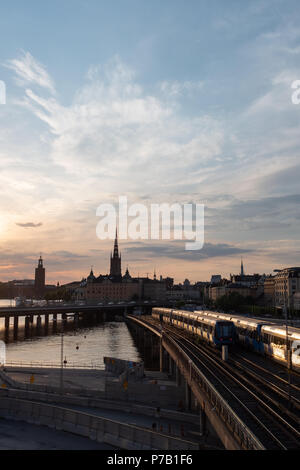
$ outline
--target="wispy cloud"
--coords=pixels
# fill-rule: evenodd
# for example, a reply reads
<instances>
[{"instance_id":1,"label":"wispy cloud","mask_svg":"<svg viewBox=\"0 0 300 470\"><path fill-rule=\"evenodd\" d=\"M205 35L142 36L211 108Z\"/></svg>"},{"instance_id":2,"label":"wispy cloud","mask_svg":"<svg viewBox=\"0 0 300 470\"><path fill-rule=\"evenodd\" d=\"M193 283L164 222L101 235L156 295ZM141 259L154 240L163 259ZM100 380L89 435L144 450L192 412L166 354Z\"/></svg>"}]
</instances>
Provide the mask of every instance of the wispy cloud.
<instances>
[{"instance_id":1,"label":"wispy cloud","mask_svg":"<svg viewBox=\"0 0 300 470\"><path fill-rule=\"evenodd\" d=\"M212 165L218 165L222 142L226 133L217 120L204 114L194 118L182 117L171 102L166 102L159 96L147 94L141 85L135 81L135 73L116 57L104 66L90 69L87 82L84 87L78 90L72 104L68 108L52 97L46 98L31 90L26 91L25 106L41 120L48 125L51 141L51 156L54 163L64 168L67 172L79 176L97 176L103 185L101 190L118 191L128 189L128 180L132 191L145 190L145 186L150 189L163 183L174 188L183 177L199 179L194 171L195 167L201 165L202 178ZM184 82L181 89L191 89L194 85L190 82ZM149 172L145 181L145 166L150 163L153 171Z\"/></svg>"},{"instance_id":2,"label":"wispy cloud","mask_svg":"<svg viewBox=\"0 0 300 470\"><path fill-rule=\"evenodd\" d=\"M126 250L130 254L141 254L150 258L154 256L161 258L179 259L188 261L199 262L200 260L204 260L212 258L234 256L252 252L252 249L249 249L235 246L224 243L205 243L204 248L198 252L188 252L184 250L184 244L173 240L171 243L153 243L149 244L141 243L138 245L132 246L128 246Z\"/></svg>"},{"instance_id":3,"label":"wispy cloud","mask_svg":"<svg viewBox=\"0 0 300 470\"><path fill-rule=\"evenodd\" d=\"M34 84L46 89L53 94L55 93L55 89L53 80L47 72L44 66L37 61L29 52L23 52L19 58L9 60L3 65L15 72L16 76L17 83L21 85L30 85Z\"/></svg>"},{"instance_id":4,"label":"wispy cloud","mask_svg":"<svg viewBox=\"0 0 300 470\"><path fill-rule=\"evenodd\" d=\"M174 81L164 81L160 83L160 88L162 92L172 97L176 96L176 97L184 94L188 94L191 95L198 92L203 89L204 85L204 81L185 81L181 82L176 80Z\"/></svg>"},{"instance_id":5,"label":"wispy cloud","mask_svg":"<svg viewBox=\"0 0 300 470\"><path fill-rule=\"evenodd\" d=\"M40 223L37 223L37 224L30 222L26 223L16 223L16 225L21 227L24 228L37 228L42 226L44 224Z\"/></svg>"}]
</instances>

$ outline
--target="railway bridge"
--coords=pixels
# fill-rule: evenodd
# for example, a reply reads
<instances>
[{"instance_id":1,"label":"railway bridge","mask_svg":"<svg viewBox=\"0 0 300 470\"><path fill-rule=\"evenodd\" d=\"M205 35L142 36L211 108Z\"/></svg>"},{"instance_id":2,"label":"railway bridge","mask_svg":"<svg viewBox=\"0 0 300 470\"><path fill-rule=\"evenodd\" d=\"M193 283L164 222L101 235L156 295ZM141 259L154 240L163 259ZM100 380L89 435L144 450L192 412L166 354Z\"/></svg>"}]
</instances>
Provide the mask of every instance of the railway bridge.
<instances>
[{"instance_id":1,"label":"railway bridge","mask_svg":"<svg viewBox=\"0 0 300 470\"><path fill-rule=\"evenodd\" d=\"M154 335L159 345L160 371L168 371L169 375L175 378L178 385L183 381L185 388L185 409L191 409L191 405L197 403L197 410L199 410L200 434L204 434L207 420L226 449L235 450L294 449L299 447L300 443L299 420L300 400L295 399L295 406L293 410L286 410L282 404L277 408L272 406L274 401L278 406L279 398L265 393L265 397L259 392L258 377L254 372L247 379L247 374L227 363L222 361L220 357L206 346L202 347L191 340L188 334L168 325L162 324L149 316L144 317L127 315L130 328L136 329L140 337L146 334ZM300 387L295 387L299 391Z\"/></svg>"}]
</instances>

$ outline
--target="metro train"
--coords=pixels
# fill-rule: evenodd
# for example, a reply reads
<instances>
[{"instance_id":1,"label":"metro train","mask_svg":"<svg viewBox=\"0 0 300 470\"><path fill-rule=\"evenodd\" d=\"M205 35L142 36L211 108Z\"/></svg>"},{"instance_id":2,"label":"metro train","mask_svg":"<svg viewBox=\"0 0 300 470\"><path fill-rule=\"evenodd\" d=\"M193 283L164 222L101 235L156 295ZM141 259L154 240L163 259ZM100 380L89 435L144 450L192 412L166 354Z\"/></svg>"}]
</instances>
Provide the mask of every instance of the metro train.
<instances>
[{"instance_id":1,"label":"metro train","mask_svg":"<svg viewBox=\"0 0 300 470\"><path fill-rule=\"evenodd\" d=\"M231 321L235 325L236 335L236 342L262 355L265 355L281 363L287 363L287 348L286 325L280 324L270 321L257 320L257 319L222 313L209 311L195 311L194 313L204 317L225 321ZM300 371L300 328L288 327L288 346L291 353L291 367Z\"/></svg>"},{"instance_id":2,"label":"metro train","mask_svg":"<svg viewBox=\"0 0 300 470\"><path fill-rule=\"evenodd\" d=\"M233 346L235 342L235 329L233 321L215 319L208 316L203 316L199 313L168 309L164 308L152 308L152 317L160 321L161 323L165 323L179 327L191 332L218 348L219 348L223 345Z\"/></svg>"}]
</instances>

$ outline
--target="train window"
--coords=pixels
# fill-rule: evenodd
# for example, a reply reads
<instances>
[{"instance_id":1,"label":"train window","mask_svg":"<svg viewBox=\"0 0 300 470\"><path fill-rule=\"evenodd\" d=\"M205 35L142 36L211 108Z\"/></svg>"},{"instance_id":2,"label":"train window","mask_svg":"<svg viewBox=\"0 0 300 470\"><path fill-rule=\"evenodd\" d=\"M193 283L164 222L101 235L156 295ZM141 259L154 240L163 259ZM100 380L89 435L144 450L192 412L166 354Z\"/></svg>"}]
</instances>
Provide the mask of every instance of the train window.
<instances>
[{"instance_id":1,"label":"train window","mask_svg":"<svg viewBox=\"0 0 300 470\"><path fill-rule=\"evenodd\" d=\"M271 340L271 336L268 334L264 333L264 343L269 344L270 344Z\"/></svg>"},{"instance_id":2,"label":"train window","mask_svg":"<svg viewBox=\"0 0 300 470\"><path fill-rule=\"evenodd\" d=\"M221 325L220 328L220 336L222 336L226 337L230 335L231 328L229 327L231 326L225 325Z\"/></svg>"},{"instance_id":3,"label":"train window","mask_svg":"<svg viewBox=\"0 0 300 470\"><path fill-rule=\"evenodd\" d=\"M282 337L276 336L274 336L273 339L274 344L281 345L285 345L286 343L286 339Z\"/></svg>"}]
</instances>

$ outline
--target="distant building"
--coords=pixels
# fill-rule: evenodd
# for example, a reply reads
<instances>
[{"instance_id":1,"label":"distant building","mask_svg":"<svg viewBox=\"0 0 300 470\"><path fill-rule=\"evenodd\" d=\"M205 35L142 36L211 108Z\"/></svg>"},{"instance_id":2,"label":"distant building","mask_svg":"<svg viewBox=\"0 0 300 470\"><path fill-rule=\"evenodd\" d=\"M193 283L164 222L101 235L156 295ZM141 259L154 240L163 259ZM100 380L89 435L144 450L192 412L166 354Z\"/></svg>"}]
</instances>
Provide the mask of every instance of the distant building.
<instances>
[{"instance_id":1,"label":"distant building","mask_svg":"<svg viewBox=\"0 0 300 470\"><path fill-rule=\"evenodd\" d=\"M278 308L283 308L285 304L289 308L294 308L294 302L296 293L300 292L300 267L289 267L291 268L286 268L278 272L275 277L275 306Z\"/></svg>"},{"instance_id":2,"label":"distant building","mask_svg":"<svg viewBox=\"0 0 300 470\"><path fill-rule=\"evenodd\" d=\"M98 278L92 279L90 274L88 278L86 288L86 299L89 300L120 301L129 301L135 299L139 299L141 296L141 288L140 283L136 280L131 281L115 279L109 276L99 276Z\"/></svg>"},{"instance_id":3,"label":"distant building","mask_svg":"<svg viewBox=\"0 0 300 470\"><path fill-rule=\"evenodd\" d=\"M43 260L41 256L38 262L38 266L35 270L35 293L36 297L43 297L45 293L45 269L43 265Z\"/></svg>"},{"instance_id":4,"label":"distant building","mask_svg":"<svg viewBox=\"0 0 300 470\"><path fill-rule=\"evenodd\" d=\"M222 278L221 275L212 275L211 278L211 284L216 285L220 283Z\"/></svg>"},{"instance_id":5,"label":"distant building","mask_svg":"<svg viewBox=\"0 0 300 470\"><path fill-rule=\"evenodd\" d=\"M247 287L247 286L235 283L230 283L226 284L217 286L211 286L209 290L209 298L214 301L223 296L235 293L240 295L244 297L256 297L257 295L257 289L255 288Z\"/></svg>"},{"instance_id":6,"label":"distant building","mask_svg":"<svg viewBox=\"0 0 300 470\"><path fill-rule=\"evenodd\" d=\"M163 280L159 281L154 279L153 280L148 278L141 278L140 281L142 285L142 297L146 300L152 300L165 301L166 297L167 290L166 288L166 284Z\"/></svg>"},{"instance_id":7,"label":"distant building","mask_svg":"<svg viewBox=\"0 0 300 470\"><path fill-rule=\"evenodd\" d=\"M199 301L202 296L202 291L201 287L197 284L192 285L189 280L185 280L183 286L182 284L174 285L173 284L172 288L167 290L166 295L167 299L170 300L187 300L185 301L194 300Z\"/></svg>"},{"instance_id":8,"label":"distant building","mask_svg":"<svg viewBox=\"0 0 300 470\"><path fill-rule=\"evenodd\" d=\"M236 275L230 275L230 279L231 283L236 284L234 283L239 284L248 287L258 287L259 282L262 276L260 274L246 275L244 269L243 260L241 260L241 269L240 274Z\"/></svg>"},{"instance_id":9,"label":"distant building","mask_svg":"<svg viewBox=\"0 0 300 470\"><path fill-rule=\"evenodd\" d=\"M169 290L173 288L174 284L174 278L169 277L163 278L161 275L160 277L160 282L164 283L165 285L167 290ZM154 277L154 280L156 280L156 274Z\"/></svg>"},{"instance_id":10,"label":"distant building","mask_svg":"<svg viewBox=\"0 0 300 470\"><path fill-rule=\"evenodd\" d=\"M273 306L275 305L275 276L270 275L270 276L265 277L264 282L264 302L266 305Z\"/></svg>"},{"instance_id":11,"label":"distant building","mask_svg":"<svg viewBox=\"0 0 300 470\"><path fill-rule=\"evenodd\" d=\"M294 310L299 311L300 311L300 292L296 292L293 297L293 306Z\"/></svg>"},{"instance_id":12,"label":"distant building","mask_svg":"<svg viewBox=\"0 0 300 470\"><path fill-rule=\"evenodd\" d=\"M124 276L122 276L121 265L121 255L119 254L118 237L117 232L113 252L110 258L110 275L100 275L96 277L92 268L88 277L75 286L71 286L72 290L72 298L79 300L83 300L102 301L106 302L113 301L130 301L142 299L149 300L164 300L166 296L166 284L172 285L174 279L168 278L165 280L157 280L155 271L153 279L145 278L135 278L130 275L128 267Z\"/></svg>"}]
</instances>

